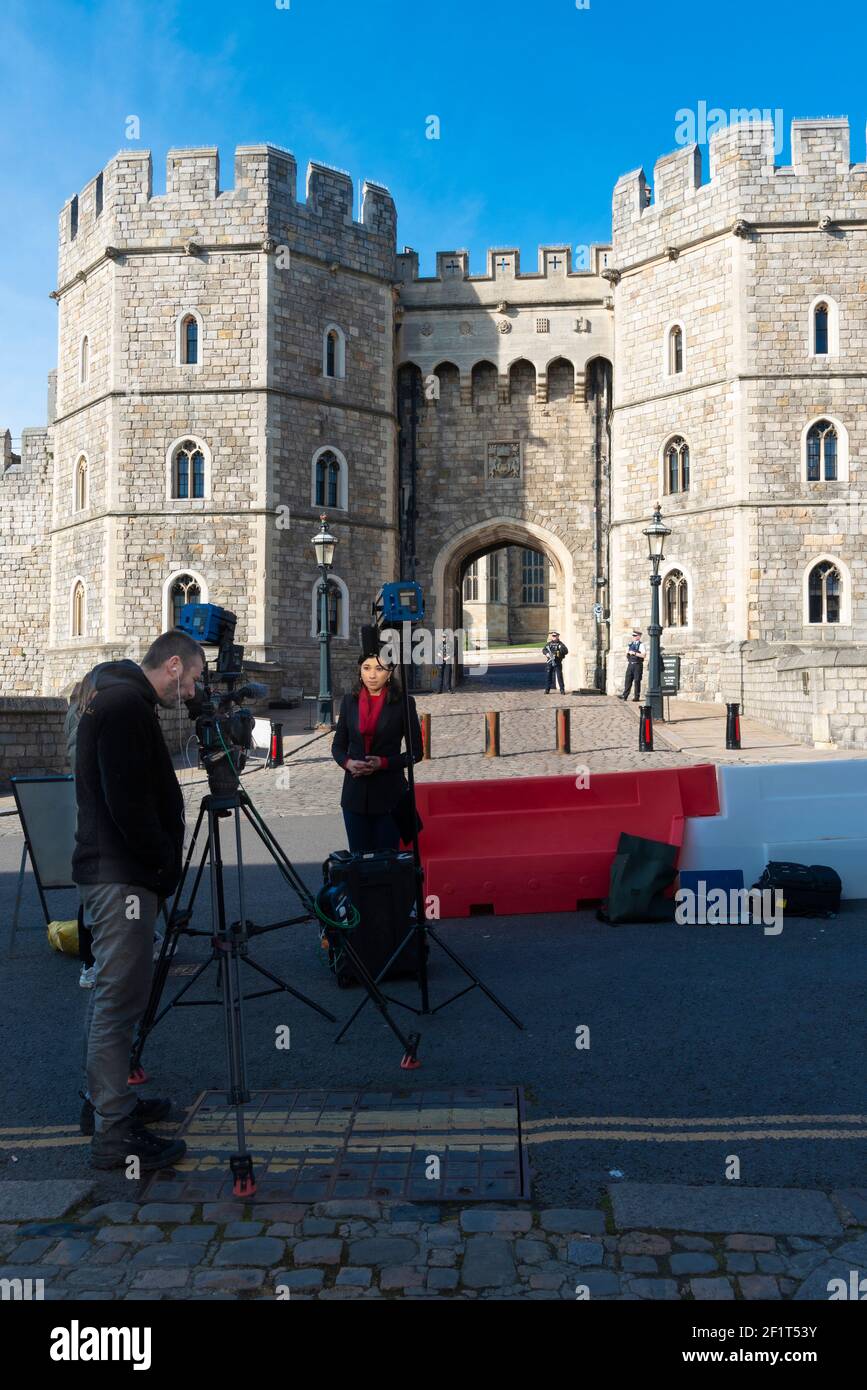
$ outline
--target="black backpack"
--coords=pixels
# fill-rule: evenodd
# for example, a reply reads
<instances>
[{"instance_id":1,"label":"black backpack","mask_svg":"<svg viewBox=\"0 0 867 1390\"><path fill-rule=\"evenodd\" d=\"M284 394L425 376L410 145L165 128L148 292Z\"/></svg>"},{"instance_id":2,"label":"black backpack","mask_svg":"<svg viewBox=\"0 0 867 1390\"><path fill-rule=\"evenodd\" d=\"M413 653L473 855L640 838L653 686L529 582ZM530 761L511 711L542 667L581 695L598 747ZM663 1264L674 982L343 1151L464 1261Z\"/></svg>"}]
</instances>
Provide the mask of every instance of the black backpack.
<instances>
[{"instance_id":1,"label":"black backpack","mask_svg":"<svg viewBox=\"0 0 867 1390\"><path fill-rule=\"evenodd\" d=\"M783 913L789 916L820 917L834 917L839 911L842 887L841 879L834 869L827 866L770 861L753 887L759 889L781 890Z\"/></svg>"}]
</instances>

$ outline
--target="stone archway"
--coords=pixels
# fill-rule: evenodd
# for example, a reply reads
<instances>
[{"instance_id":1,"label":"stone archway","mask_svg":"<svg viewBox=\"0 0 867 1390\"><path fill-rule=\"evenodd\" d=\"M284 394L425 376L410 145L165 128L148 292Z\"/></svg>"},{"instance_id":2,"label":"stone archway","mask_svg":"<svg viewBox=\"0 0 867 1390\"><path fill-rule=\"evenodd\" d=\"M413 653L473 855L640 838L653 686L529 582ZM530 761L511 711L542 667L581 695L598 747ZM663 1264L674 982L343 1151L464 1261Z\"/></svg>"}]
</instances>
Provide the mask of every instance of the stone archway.
<instances>
[{"instance_id":1,"label":"stone archway","mask_svg":"<svg viewBox=\"0 0 867 1390\"><path fill-rule=\"evenodd\" d=\"M501 546L513 544L542 551L553 565L557 574L559 602L555 623L569 652L564 668L564 682L568 690L582 687L587 656L577 637L574 616L574 560L571 552L559 536L535 522L500 516L473 524L453 534L438 551L433 566L433 611L427 619L439 628L454 628L459 605L459 582L462 565L470 558Z\"/></svg>"}]
</instances>

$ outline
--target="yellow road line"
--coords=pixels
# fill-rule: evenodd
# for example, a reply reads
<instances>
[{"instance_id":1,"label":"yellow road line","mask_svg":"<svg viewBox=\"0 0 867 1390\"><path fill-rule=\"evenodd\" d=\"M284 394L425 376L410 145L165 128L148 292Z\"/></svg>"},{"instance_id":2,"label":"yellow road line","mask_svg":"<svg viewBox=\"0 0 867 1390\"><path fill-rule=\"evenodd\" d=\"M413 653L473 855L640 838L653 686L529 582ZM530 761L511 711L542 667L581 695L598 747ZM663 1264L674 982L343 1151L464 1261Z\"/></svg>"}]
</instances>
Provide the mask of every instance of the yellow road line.
<instances>
[{"instance_id":1,"label":"yellow road line","mask_svg":"<svg viewBox=\"0 0 867 1390\"><path fill-rule=\"evenodd\" d=\"M791 1140L795 1139L848 1140L867 1138L867 1130L759 1129L730 1131L718 1130L675 1133L646 1132L627 1130L619 1131L581 1130L547 1133L533 1133L525 1136L525 1143L535 1143L612 1140L662 1143L666 1142L689 1143L694 1141L741 1142L745 1140Z\"/></svg>"},{"instance_id":2,"label":"yellow road line","mask_svg":"<svg viewBox=\"0 0 867 1390\"><path fill-rule=\"evenodd\" d=\"M867 1128L838 1128L842 1125L867 1126L867 1116L855 1115L790 1116L786 1115L712 1118L626 1117L566 1117L524 1122L524 1143L533 1144L569 1142L607 1142L670 1143L805 1140L846 1141L867 1139ZM275 1154L306 1153L315 1161L317 1150L325 1162L347 1145L350 1153L379 1150L384 1154L424 1147L454 1150L483 1147L506 1152L514 1149L518 1137L502 1129L476 1129L419 1130L405 1123L399 1131L380 1130L374 1134L359 1126L343 1132L329 1134L314 1128L307 1132L282 1129L264 1133L256 1124L247 1127L251 1145ZM28 1151L90 1144L90 1139L68 1126L24 1126L0 1130L0 1142L6 1150ZM236 1148L236 1134L195 1125L184 1134L194 1151L229 1150ZM172 1127L161 1125L157 1127L167 1132Z\"/></svg>"},{"instance_id":3,"label":"yellow road line","mask_svg":"<svg viewBox=\"0 0 867 1390\"><path fill-rule=\"evenodd\" d=\"M590 1116L562 1117L524 1121L522 1127L525 1131L558 1125L643 1125L649 1127L663 1127L758 1124L835 1124L844 1123L867 1124L867 1115L826 1114L822 1115L764 1115L713 1117L684 1117L680 1118L615 1116L594 1117Z\"/></svg>"}]
</instances>

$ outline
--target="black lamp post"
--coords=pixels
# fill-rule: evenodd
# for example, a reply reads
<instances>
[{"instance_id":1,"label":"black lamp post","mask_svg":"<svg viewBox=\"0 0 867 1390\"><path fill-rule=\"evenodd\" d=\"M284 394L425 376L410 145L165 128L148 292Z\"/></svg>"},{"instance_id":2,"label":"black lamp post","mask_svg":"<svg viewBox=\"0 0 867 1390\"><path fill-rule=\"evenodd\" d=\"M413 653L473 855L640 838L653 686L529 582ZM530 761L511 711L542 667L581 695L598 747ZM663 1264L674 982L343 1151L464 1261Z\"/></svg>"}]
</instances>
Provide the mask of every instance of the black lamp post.
<instances>
[{"instance_id":1,"label":"black lamp post","mask_svg":"<svg viewBox=\"0 0 867 1390\"><path fill-rule=\"evenodd\" d=\"M662 521L660 502L657 503L652 523L642 531L647 538L649 555L652 564L651 587L652 602L651 611L651 622L648 629L650 639L648 701L654 721L663 719L663 701L661 687L660 639L661 634L659 592L661 581L659 570L660 564L664 557L663 549L665 540L672 532Z\"/></svg>"},{"instance_id":2,"label":"black lamp post","mask_svg":"<svg viewBox=\"0 0 867 1390\"><path fill-rule=\"evenodd\" d=\"M328 606L329 570L332 565L336 539L327 531L325 514L320 514L321 527L319 532L312 540L320 572L319 601L320 686L318 699L319 707L319 728L333 728L333 696L331 687L330 638Z\"/></svg>"}]
</instances>

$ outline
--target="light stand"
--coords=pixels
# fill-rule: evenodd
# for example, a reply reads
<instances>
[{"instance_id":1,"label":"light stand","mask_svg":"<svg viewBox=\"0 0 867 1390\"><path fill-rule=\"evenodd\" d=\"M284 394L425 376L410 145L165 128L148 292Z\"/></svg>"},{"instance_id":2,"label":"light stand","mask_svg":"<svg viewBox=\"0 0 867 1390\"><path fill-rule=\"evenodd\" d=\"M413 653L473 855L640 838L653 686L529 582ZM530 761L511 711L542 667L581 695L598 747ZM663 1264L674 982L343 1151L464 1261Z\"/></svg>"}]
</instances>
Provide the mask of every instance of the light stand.
<instances>
[{"instance_id":1,"label":"light stand","mask_svg":"<svg viewBox=\"0 0 867 1390\"><path fill-rule=\"evenodd\" d=\"M651 620L648 630L650 641L648 699L653 721L664 720L661 679L660 639L661 635L659 592L662 581L659 572L660 563L664 559L663 548L665 540L672 532L662 521L661 504L657 502L653 523L642 531L648 541L649 556L652 564L651 587Z\"/></svg>"},{"instance_id":2,"label":"light stand","mask_svg":"<svg viewBox=\"0 0 867 1390\"><path fill-rule=\"evenodd\" d=\"M328 607L329 570L332 566L336 538L329 534L326 527L326 514L320 514L321 530L312 540L320 572L319 599L320 628L319 635L320 652L319 707L319 721L317 727L321 730L334 729L333 698L331 679L330 646L330 631Z\"/></svg>"},{"instance_id":3,"label":"light stand","mask_svg":"<svg viewBox=\"0 0 867 1390\"><path fill-rule=\"evenodd\" d=\"M416 883L415 922L376 977L376 984L380 983L415 933L418 963L418 978L421 1001L419 1008L386 994L385 999L420 1016L435 1014L475 988L479 988L494 1005L519 1029L523 1030L523 1024L474 972L439 936L426 917L422 867L419 845L414 773L414 750L410 709L406 652L407 643L400 638L400 661L404 740L408 753L407 770L408 794L412 827L412 846ZM428 939L445 952L471 982L432 1008L430 1003L427 967ZM335 1039L336 1043L342 1039L367 1002L364 997ZM404 1059L402 1066L407 1067L419 1065L415 1059ZM381 615L374 604L374 617Z\"/></svg>"}]
</instances>

